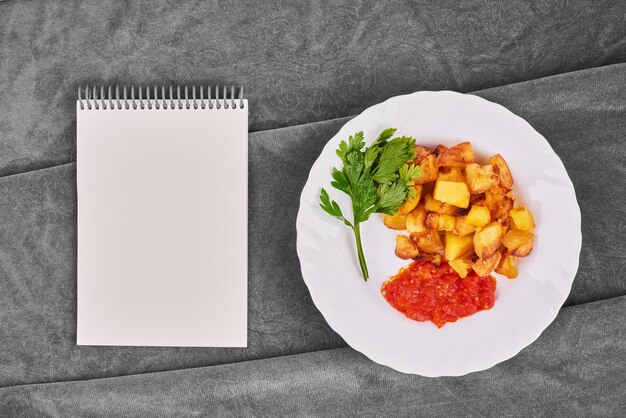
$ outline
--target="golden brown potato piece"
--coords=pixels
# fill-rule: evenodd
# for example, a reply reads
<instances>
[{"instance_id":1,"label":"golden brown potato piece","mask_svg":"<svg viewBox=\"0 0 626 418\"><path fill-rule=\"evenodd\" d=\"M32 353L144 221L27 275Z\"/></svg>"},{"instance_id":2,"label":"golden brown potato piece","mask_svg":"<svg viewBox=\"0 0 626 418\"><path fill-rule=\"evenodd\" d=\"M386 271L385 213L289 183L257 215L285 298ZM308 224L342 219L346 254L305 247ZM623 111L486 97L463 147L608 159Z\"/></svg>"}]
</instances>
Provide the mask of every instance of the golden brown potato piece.
<instances>
[{"instance_id":1,"label":"golden brown potato piece","mask_svg":"<svg viewBox=\"0 0 626 418\"><path fill-rule=\"evenodd\" d=\"M396 235L396 244L395 253L399 258L404 259L411 259L416 257L419 255L419 251L417 247L411 240L409 237L402 235Z\"/></svg>"},{"instance_id":2,"label":"golden brown potato piece","mask_svg":"<svg viewBox=\"0 0 626 418\"><path fill-rule=\"evenodd\" d=\"M384 215L383 221L386 226L391 229L398 230L406 230L406 222L407 214L401 214L397 213L394 215Z\"/></svg>"},{"instance_id":3,"label":"golden brown potato piece","mask_svg":"<svg viewBox=\"0 0 626 418\"><path fill-rule=\"evenodd\" d=\"M511 190L508 192L507 192L505 196L509 198L513 201L515 207L516 200L517 202L516 198Z\"/></svg>"},{"instance_id":4,"label":"golden brown potato piece","mask_svg":"<svg viewBox=\"0 0 626 418\"><path fill-rule=\"evenodd\" d=\"M498 185L496 185L486 192L485 191L486 198L489 204L495 205L499 203L499 201L505 198L508 193L507 189L504 188Z\"/></svg>"},{"instance_id":5,"label":"golden brown potato piece","mask_svg":"<svg viewBox=\"0 0 626 418\"><path fill-rule=\"evenodd\" d=\"M527 242L521 246L515 249L510 251L511 255L522 258L522 257L526 257L532 250L533 241L527 241L529 242ZM533 236L533 240L534 240L534 234Z\"/></svg>"},{"instance_id":6,"label":"golden brown potato piece","mask_svg":"<svg viewBox=\"0 0 626 418\"><path fill-rule=\"evenodd\" d=\"M421 253L433 254L444 249L444 246L441 240L440 234L436 231L428 231L427 233L421 234L411 234L411 239L418 248Z\"/></svg>"},{"instance_id":7,"label":"golden brown potato piece","mask_svg":"<svg viewBox=\"0 0 626 418\"><path fill-rule=\"evenodd\" d=\"M475 232L476 227L467 223L467 216L458 216L455 220L454 234L462 236L470 234Z\"/></svg>"},{"instance_id":8,"label":"golden brown potato piece","mask_svg":"<svg viewBox=\"0 0 626 418\"><path fill-rule=\"evenodd\" d=\"M480 167L477 163L468 164L466 168L466 172L467 184L471 193L474 194L485 192L499 184L499 177L493 170L493 166L487 165Z\"/></svg>"},{"instance_id":9,"label":"golden brown potato piece","mask_svg":"<svg viewBox=\"0 0 626 418\"><path fill-rule=\"evenodd\" d=\"M506 198L507 190L500 186L496 186L491 189L485 193L486 198L485 200L485 204L490 210L492 220L497 219L499 207L503 204L503 199L511 199L507 197Z\"/></svg>"},{"instance_id":10,"label":"golden brown potato piece","mask_svg":"<svg viewBox=\"0 0 626 418\"><path fill-rule=\"evenodd\" d=\"M438 180L450 181L459 182L466 182L465 176L461 167L443 167L439 169L439 173L437 179Z\"/></svg>"},{"instance_id":11,"label":"golden brown potato piece","mask_svg":"<svg viewBox=\"0 0 626 418\"><path fill-rule=\"evenodd\" d=\"M470 197L470 204L473 205L483 206L487 205L486 197L486 193L478 193L476 194L471 194Z\"/></svg>"},{"instance_id":12,"label":"golden brown potato piece","mask_svg":"<svg viewBox=\"0 0 626 418\"><path fill-rule=\"evenodd\" d=\"M423 187L422 185L415 185L416 194L413 198L405 200L405 201L400 207L397 212L397 214L407 214L413 210L419 203L421 199L422 195Z\"/></svg>"},{"instance_id":13,"label":"golden brown potato piece","mask_svg":"<svg viewBox=\"0 0 626 418\"><path fill-rule=\"evenodd\" d=\"M498 249L502 241L503 232L501 224L498 222L491 222L476 232L473 237L473 242L475 251L479 258L487 259Z\"/></svg>"},{"instance_id":14,"label":"golden brown potato piece","mask_svg":"<svg viewBox=\"0 0 626 418\"><path fill-rule=\"evenodd\" d=\"M445 248L444 255L447 261L452 261L461 257L472 251L473 245L473 235L469 235L461 236L448 232L447 232L445 236Z\"/></svg>"},{"instance_id":15,"label":"golden brown potato piece","mask_svg":"<svg viewBox=\"0 0 626 418\"><path fill-rule=\"evenodd\" d=\"M502 236L504 237L508 231L509 230L509 226L507 225L502 225ZM499 251L504 252L506 252L506 248L503 243L501 243L499 249Z\"/></svg>"},{"instance_id":16,"label":"golden brown potato piece","mask_svg":"<svg viewBox=\"0 0 626 418\"><path fill-rule=\"evenodd\" d=\"M427 148L423 146L417 144L414 148L415 156L411 163L415 165L419 165L425 157L431 154L431 151Z\"/></svg>"},{"instance_id":17,"label":"golden brown potato piece","mask_svg":"<svg viewBox=\"0 0 626 418\"><path fill-rule=\"evenodd\" d=\"M502 242L507 249L508 249L510 254L517 257L525 257L530 253L532 249L532 245L534 241L534 234L527 232L514 229L508 231L502 240Z\"/></svg>"},{"instance_id":18,"label":"golden brown potato piece","mask_svg":"<svg viewBox=\"0 0 626 418\"><path fill-rule=\"evenodd\" d=\"M443 260L442 261L442 257L440 253L428 254L422 253L413 259L420 261L426 261L431 263L437 266L439 266Z\"/></svg>"},{"instance_id":19,"label":"golden brown potato piece","mask_svg":"<svg viewBox=\"0 0 626 418\"><path fill-rule=\"evenodd\" d=\"M464 257L449 262L450 267L462 278L465 278L472 267L472 263L470 257Z\"/></svg>"},{"instance_id":20,"label":"golden brown potato piece","mask_svg":"<svg viewBox=\"0 0 626 418\"><path fill-rule=\"evenodd\" d=\"M494 171L499 177L499 184L506 189L511 190L513 186L514 182L511 173L505 160L500 154L493 155L495 156L490 157L488 162L494 167Z\"/></svg>"},{"instance_id":21,"label":"golden brown potato piece","mask_svg":"<svg viewBox=\"0 0 626 418\"><path fill-rule=\"evenodd\" d=\"M425 208L424 204L420 204L412 211L407 215L406 222L406 230L410 233L416 233L418 234L427 231L426 224L426 220L427 212Z\"/></svg>"},{"instance_id":22,"label":"golden brown potato piece","mask_svg":"<svg viewBox=\"0 0 626 418\"><path fill-rule=\"evenodd\" d=\"M457 215L458 208L449 204L434 199L432 195L428 194L424 198L425 207L428 212L433 212L442 214L453 215Z\"/></svg>"},{"instance_id":23,"label":"golden brown potato piece","mask_svg":"<svg viewBox=\"0 0 626 418\"><path fill-rule=\"evenodd\" d=\"M473 270L481 277L485 277L491 274L495 270L499 263L501 258L501 254L499 252L495 252L488 257L484 258L479 258L472 266Z\"/></svg>"},{"instance_id":24,"label":"golden brown potato piece","mask_svg":"<svg viewBox=\"0 0 626 418\"><path fill-rule=\"evenodd\" d=\"M497 219L504 225L509 225L509 220L510 212L513 206L513 200L505 196L505 197L496 204L495 207L493 219Z\"/></svg>"},{"instance_id":25,"label":"golden brown potato piece","mask_svg":"<svg viewBox=\"0 0 626 418\"><path fill-rule=\"evenodd\" d=\"M433 195L434 199L461 208L466 208L469 206L470 198L470 193L467 184L463 182L458 182L438 180L435 184Z\"/></svg>"},{"instance_id":26,"label":"golden brown potato piece","mask_svg":"<svg viewBox=\"0 0 626 418\"><path fill-rule=\"evenodd\" d=\"M444 145L440 144L438 145L437 145L433 152L434 155L437 156L441 155L444 151L448 149L448 147Z\"/></svg>"},{"instance_id":27,"label":"golden brown potato piece","mask_svg":"<svg viewBox=\"0 0 626 418\"><path fill-rule=\"evenodd\" d=\"M469 163L474 163L474 153L470 143L468 142L463 142L444 150L437 156L437 166L448 166L465 167Z\"/></svg>"},{"instance_id":28,"label":"golden brown potato piece","mask_svg":"<svg viewBox=\"0 0 626 418\"><path fill-rule=\"evenodd\" d=\"M476 205L472 205L470 210L466 217L466 222L470 225L480 228L491 222L491 217L489 209L487 207Z\"/></svg>"},{"instance_id":29,"label":"golden brown potato piece","mask_svg":"<svg viewBox=\"0 0 626 418\"><path fill-rule=\"evenodd\" d=\"M434 154L430 154L423 159L419 165L421 167L422 173L420 177L414 179L414 184L419 185L435 181L437 179L438 171L436 163L436 157Z\"/></svg>"},{"instance_id":30,"label":"golden brown potato piece","mask_svg":"<svg viewBox=\"0 0 626 418\"><path fill-rule=\"evenodd\" d=\"M513 224L514 228L523 231L531 231L535 226L534 220L529 210L524 206L520 206L522 207L513 208L509 214Z\"/></svg>"},{"instance_id":31,"label":"golden brown potato piece","mask_svg":"<svg viewBox=\"0 0 626 418\"><path fill-rule=\"evenodd\" d=\"M431 183L427 183L423 184L423 190L422 195L424 199L427 194L433 195L432 194L434 187L434 182L429 182Z\"/></svg>"},{"instance_id":32,"label":"golden brown potato piece","mask_svg":"<svg viewBox=\"0 0 626 418\"><path fill-rule=\"evenodd\" d=\"M426 228L432 230L443 231L447 231L451 232L455 230L456 220L455 216L435 213L429 213L426 218Z\"/></svg>"},{"instance_id":33,"label":"golden brown potato piece","mask_svg":"<svg viewBox=\"0 0 626 418\"><path fill-rule=\"evenodd\" d=\"M495 272L503 275L510 279L517 277L518 273L517 269L515 265L515 257L509 255L505 255L507 256L502 257L498 265L495 270Z\"/></svg>"}]
</instances>

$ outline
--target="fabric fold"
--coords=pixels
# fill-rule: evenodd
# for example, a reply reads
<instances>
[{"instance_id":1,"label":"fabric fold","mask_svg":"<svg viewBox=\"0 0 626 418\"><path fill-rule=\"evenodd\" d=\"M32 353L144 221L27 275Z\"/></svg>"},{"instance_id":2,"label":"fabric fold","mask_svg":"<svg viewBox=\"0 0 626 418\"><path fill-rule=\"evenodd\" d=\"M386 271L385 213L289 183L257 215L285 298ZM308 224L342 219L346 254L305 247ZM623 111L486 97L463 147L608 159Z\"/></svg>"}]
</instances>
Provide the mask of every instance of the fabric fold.
<instances>
[{"instance_id":1,"label":"fabric fold","mask_svg":"<svg viewBox=\"0 0 626 418\"><path fill-rule=\"evenodd\" d=\"M18 413L28 415L66 416L70 415L124 417L155 416L378 416L382 415L401 416L615 416L626 407L626 379L626 364L622 360L626 355L626 330L622 325L626 315L626 296L565 308L540 339L515 357L488 370L454 378L428 378L403 374L372 362L354 350L345 348L219 366L95 380L24 386L0 389L1 410L6 417Z\"/></svg>"},{"instance_id":2,"label":"fabric fold","mask_svg":"<svg viewBox=\"0 0 626 418\"><path fill-rule=\"evenodd\" d=\"M582 69L626 61L626 27L623 23L626 4L619 0L586 1L514 0L499 3L471 2L460 7L457 2L416 0L409 2L388 1L348 3L341 1L292 2L236 0L218 7L212 2L155 0L129 3L114 1L83 2L18 0L0 3L0 159L0 176L65 162L75 158L75 104L77 86L101 84L126 85L196 84L242 84L250 103L250 126L253 131L328 119L353 114L392 96L419 90L451 89L466 92Z\"/></svg>"},{"instance_id":3,"label":"fabric fold","mask_svg":"<svg viewBox=\"0 0 626 418\"><path fill-rule=\"evenodd\" d=\"M331 330L313 304L302 280L295 248L295 224L300 192L307 178L310 167L327 141L348 119L337 119L328 121L252 133L249 139L249 345L248 349L202 348L81 347L75 346L76 228L75 165L71 164L0 178L0 241L0 362L0 386L68 380L97 378L214 365L342 347L344 341ZM626 246L622 239L626 157L624 142L626 130L626 65L620 64L496 88L476 93L488 99L502 104L526 119L545 136L565 164L575 186L583 218L583 245L580 268L567 304L577 304L626 294L626 283L620 278L626 262L623 256ZM614 337L608 332L603 338L608 344Z\"/></svg>"}]
</instances>

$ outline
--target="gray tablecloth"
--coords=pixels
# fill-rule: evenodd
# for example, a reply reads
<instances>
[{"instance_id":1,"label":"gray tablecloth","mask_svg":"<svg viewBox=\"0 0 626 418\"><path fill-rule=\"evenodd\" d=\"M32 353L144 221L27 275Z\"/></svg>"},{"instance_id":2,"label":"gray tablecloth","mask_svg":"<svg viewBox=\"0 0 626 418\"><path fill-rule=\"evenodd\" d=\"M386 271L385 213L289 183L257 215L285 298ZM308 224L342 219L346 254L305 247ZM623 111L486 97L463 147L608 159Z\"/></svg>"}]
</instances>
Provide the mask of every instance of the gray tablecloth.
<instances>
[{"instance_id":1,"label":"gray tablecloth","mask_svg":"<svg viewBox=\"0 0 626 418\"><path fill-rule=\"evenodd\" d=\"M157 1L142 3L32 1L13 0L0 5L0 95L0 415L255 415L379 415L391 413L402 415L616 415L625 408L626 374L624 253L626 168L626 64L600 65L623 62L626 57L625 3L616 2L509 2L505 4L411 3L307 3L296 5L243 2L232 4ZM295 250L295 219L300 191L318 151L352 114L392 95L423 89L449 88L464 91L499 85L476 94L504 105L530 122L550 142L571 175L582 211L583 241L580 269L563 312L541 338L516 357L489 370L459 378L430 379L404 375L378 365L353 351L330 329L312 303L301 278ZM77 84L118 81L122 83L203 82L244 83L251 99L250 167L249 348L242 349L105 347L75 346L76 226L74 102Z\"/></svg>"},{"instance_id":2,"label":"gray tablecloth","mask_svg":"<svg viewBox=\"0 0 626 418\"><path fill-rule=\"evenodd\" d=\"M456 378L431 379L402 374L374 363L352 349L344 348L216 366L122 377L13 387L2 391L6 416L42 412L56 416L232 416L268 415L273 416L467 416L572 417L623 416L626 366L623 360L626 353L626 331L623 325L626 297L618 297L611 300L567 307L539 340L514 358L487 371Z\"/></svg>"}]
</instances>

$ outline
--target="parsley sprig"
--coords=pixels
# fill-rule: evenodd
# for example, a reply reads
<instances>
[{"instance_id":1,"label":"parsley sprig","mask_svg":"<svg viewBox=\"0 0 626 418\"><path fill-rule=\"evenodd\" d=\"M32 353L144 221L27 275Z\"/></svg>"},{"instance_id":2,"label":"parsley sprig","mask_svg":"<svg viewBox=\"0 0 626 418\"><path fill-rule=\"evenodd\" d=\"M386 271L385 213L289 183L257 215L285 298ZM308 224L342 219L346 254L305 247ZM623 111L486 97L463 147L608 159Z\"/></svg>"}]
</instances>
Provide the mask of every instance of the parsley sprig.
<instances>
[{"instance_id":1,"label":"parsley sprig","mask_svg":"<svg viewBox=\"0 0 626 418\"><path fill-rule=\"evenodd\" d=\"M421 167L407 164L415 157L415 138L403 136L390 139L396 131L395 127L383 130L373 144L366 148L363 133L359 132L340 143L336 152L343 164L343 169L333 168L331 185L349 196L352 202L353 217L351 221L346 218L336 201L332 200L326 190L322 187L320 195L320 205L322 209L352 229L356 238L357 253L364 280L368 279L369 275L361 243L360 224L368 220L372 213L394 215L406 199L416 195L413 179L421 176Z\"/></svg>"}]
</instances>

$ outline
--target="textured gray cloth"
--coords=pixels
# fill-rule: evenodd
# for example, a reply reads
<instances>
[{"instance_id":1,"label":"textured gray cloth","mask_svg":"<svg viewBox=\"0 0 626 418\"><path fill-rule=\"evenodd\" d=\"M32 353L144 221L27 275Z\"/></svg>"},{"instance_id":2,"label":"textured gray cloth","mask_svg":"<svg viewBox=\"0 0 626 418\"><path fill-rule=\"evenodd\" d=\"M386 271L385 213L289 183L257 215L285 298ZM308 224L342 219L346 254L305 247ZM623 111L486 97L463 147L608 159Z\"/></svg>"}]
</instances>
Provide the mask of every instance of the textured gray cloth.
<instances>
[{"instance_id":1,"label":"textured gray cloth","mask_svg":"<svg viewBox=\"0 0 626 418\"><path fill-rule=\"evenodd\" d=\"M252 131L352 115L366 107L395 95L420 90L449 89L471 91L573 70L626 61L626 2L618 0L529 1L525 0L460 2L456 0L430 1L252 1L117 1L13 0L0 5L0 175L62 163L75 159L74 112L77 85L91 83L149 84L172 83L243 83L251 102L250 126Z\"/></svg>"},{"instance_id":2,"label":"textured gray cloth","mask_svg":"<svg viewBox=\"0 0 626 418\"><path fill-rule=\"evenodd\" d=\"M299 194L311 165L325 143L346 120L340 119L254 133L250 135L250 182L249 349L105 347L75 346L75 168L73 163L0 178L0 195L10 197L0 201L0 271L3 275L3 291L0 295L0 341L1 385L93 378L226 363L339 347L344 343L326 324L312 303L300 275L295 249L295 220ZM625 268L624 245L622 240L624 200L617 191L626 189L624 134L626 130L626 103L621 99L626 93L626 64L572 73L483 91L480 95L504 105L524 117L544 135L564 161L577 190L583 217L583 246L580 269L567 304L582 303L626 294L626 285L620 272ZM617 345L623 336L591 318L583 318L579 324L586 329L596 328L605 335L599 344ZM616 308L610 314L615 322L623 321L623 312ZM574 344L579 334L569 336ZM558 370L546 369L544 373L554 373ZM600 140L603 147L594 146Z\"/></svg>"},{"instance_id":3,"label":"textured gray cloth","mask_svg":"<svg viewBox=\"0 0 626 418\"><path fill-rule=\"evenodd\" d=\"M295 249L295 219L299 195L311 165L325 143L347 119L320 120L351 115L393 95L424 89L476 90L578 69L622 62L626 59L626 3L618 1L442 2L251 2L88 1L80 2L15 0L0 3L0 328L0 396L0 416L201 415L297 415L395 414L402 415L619 415L625 407L624 282L626 158L626 64L613 65L479 91L479 95L502 104L528 120L550 142L572 176L582 212L583 244L580 268L565 310L539 340L513 359L487 371L460 378L428 379L400 374L371 362L347 347L328 326L314 306L302 281ZM77 85L98 82L129 84L188 83L244 83L251 106L250 169L249 347L245 349L98 347L75 346L76 224L74 100Z\"/></svg>"},{"instance_id":4,"label":"textured gray cloth","mask_svg":"<svg viewBox=\"0 0 626 418\"><path fill-rule=\"evenodd\" d=\"M382 416L497 417L510 416L521 417L622 416L626 408L626 361L626 329L623 325L626 315L626 296L610 300L564 308L557 319L537 342L512 359L489 370L455 378L426 378L402 374L374 363L353 350L346 348L219 366L106 379L16 387L0 389L0 400L5 404L5 416L31 416L39 414L62 417L71 415L119 417L216 416Z\"/></svg>"}]
</instances>

